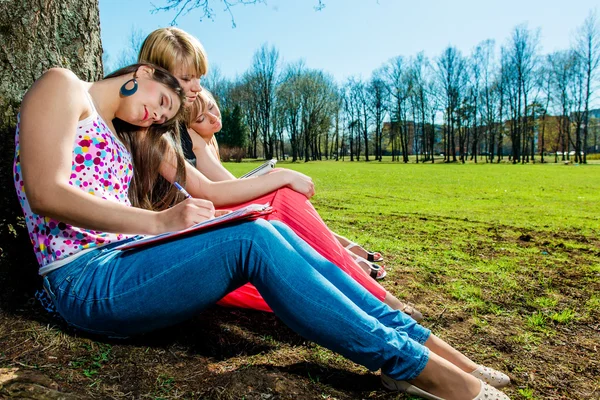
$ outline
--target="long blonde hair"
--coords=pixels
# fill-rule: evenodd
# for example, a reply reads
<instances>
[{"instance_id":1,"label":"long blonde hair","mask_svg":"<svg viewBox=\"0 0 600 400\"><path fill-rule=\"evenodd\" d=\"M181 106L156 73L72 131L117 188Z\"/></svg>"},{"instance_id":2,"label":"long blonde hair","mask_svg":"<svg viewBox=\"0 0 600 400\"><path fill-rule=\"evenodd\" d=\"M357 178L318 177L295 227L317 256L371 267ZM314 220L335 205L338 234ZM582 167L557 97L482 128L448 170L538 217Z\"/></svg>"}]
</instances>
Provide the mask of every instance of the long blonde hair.
<instances>
[{"instance_id":1,"label":"long blonde hair","mask_svg":"<svg viewBox=\"0 0 600 400\"><path fill-rule=\"evenodd\" d=\"M143 43L138 56L138 62L148 62L160 66L173 73L178 66L182 65L187 69L194 70L198 78L206 74L208 70L208 62L205 51L201 43L193 36L178 28L172 27L160 28L150 33Z\"/></svg>"}]
</instances>

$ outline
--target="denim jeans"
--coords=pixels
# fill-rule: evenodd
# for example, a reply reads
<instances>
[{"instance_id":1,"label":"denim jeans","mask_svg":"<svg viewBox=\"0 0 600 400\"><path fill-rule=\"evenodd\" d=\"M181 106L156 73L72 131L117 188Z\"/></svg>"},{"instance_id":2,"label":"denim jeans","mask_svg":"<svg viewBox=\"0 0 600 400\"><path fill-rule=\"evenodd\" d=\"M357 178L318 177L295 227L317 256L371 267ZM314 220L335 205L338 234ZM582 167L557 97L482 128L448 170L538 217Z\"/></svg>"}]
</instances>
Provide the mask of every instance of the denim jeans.
<instances>
[{"instance_id":1,"label":"denim jeans","mask_svg":"<svg viewBox=\"0 0 600 400\"><path fill-rule=\"evenodd\" d=\"M190 318L246 282L253 283L277 316L288 326L302 336L334 351L372 370L380 369L394 379L412 379L418 376L428 361L429 351L423 344L431 332L417 324L405 314L392 309L377 299L342 271L317 253L284 224L258 219L195 234L144 248L124 251L114 250L115 244L110 244L88 253L44 277L44 285L60 314L70 325L88 332L115 337L123 337L142 333L175 324Z\"/></svg>"}]
</instances>

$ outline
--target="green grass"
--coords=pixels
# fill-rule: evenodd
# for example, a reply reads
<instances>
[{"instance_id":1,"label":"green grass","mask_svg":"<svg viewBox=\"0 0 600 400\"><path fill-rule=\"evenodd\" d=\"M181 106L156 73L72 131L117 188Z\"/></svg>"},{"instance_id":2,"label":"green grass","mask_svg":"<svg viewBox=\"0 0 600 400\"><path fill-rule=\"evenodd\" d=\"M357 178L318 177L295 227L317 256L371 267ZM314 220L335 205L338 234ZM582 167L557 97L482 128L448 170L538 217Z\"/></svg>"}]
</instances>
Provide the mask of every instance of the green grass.
<instances>
[{"instance_id":1,"label":"green grass","mask_svg":"<svg viewBox=\"0 0 600 400\"><path fill-rule=\"evenodd\" d=\"M381 283L393 294L416 305L425 315L424 325L475 360L509 373L513 383L504 391L513 399L567 398L592 399L600 392L598 361L600 315L600 164L587 165L539 164L531 165L449 164L354 163L329 161L302 163L279 162L278 166L300 171L315 179L317 193L312 202L331 229L384 254L388 277ZM408 397L383 392L375 375L331 352L296 336L271 314L218 308L207 311L185 324L124 343L83 338L45 317L29 318L40 309L30 304L14 314L0 313L0 366L42 370L67 391L78 393L84 398L226 399L259 398L404 399ZM226 163L236 177L259 165L260 162Z\"/></svg>"}]
</instances>

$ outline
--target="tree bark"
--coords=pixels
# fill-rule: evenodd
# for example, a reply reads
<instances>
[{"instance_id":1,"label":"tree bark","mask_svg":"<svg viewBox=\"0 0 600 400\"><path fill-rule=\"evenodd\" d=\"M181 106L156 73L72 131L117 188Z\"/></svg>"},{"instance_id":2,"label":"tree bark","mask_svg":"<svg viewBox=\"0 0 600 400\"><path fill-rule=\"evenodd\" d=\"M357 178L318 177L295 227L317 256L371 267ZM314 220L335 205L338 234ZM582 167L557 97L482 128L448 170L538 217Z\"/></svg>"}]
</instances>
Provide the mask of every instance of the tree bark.
<instances>
[{"instance_id":1,"label":"tree bark","mask_svg":"<svg viewBox=\"0 0 600 400\"><path fill-rule=\"evenodd\" d=\"M37 266L13 184L12 169L14 154L14 138L17 114L23 95L36 79L51 67L70 68L79 78L92 81L101 78L103 71L98 0L25 1L9 0L0 2L0 194L0 216L0 287L4 288L0 295L0 305L12 307L25 300L35 290L33 283L37 281Z\"/></svg>"}]
</instances>

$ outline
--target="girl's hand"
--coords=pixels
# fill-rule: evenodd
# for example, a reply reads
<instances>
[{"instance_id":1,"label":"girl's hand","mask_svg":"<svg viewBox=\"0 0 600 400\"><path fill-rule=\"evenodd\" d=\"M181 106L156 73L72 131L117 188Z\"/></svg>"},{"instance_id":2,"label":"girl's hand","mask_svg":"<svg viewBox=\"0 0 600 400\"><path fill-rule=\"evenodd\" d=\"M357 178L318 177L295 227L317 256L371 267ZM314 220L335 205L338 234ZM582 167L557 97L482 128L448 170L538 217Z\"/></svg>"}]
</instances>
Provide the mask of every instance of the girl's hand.
<instances>
[{"instance_id":1,"label":"girl's hand","mask_svg":"<svg viewBox=\"0 0 600 400\"><path fill-rule=\"evenodd\" d=\"M309 199L315 194L314 183L311 178L303 174L296 171L284 169L286 170L282 170L289 175L288 180L288 186L295 191L304 195Z\"/></svg>"},{"instance_id":2,"label":"girl's hand","mask_svg":"<svg viewBox=\"0 0 600 400\"><path fill-rule=\"evenodd\" d=\"M215 217L215 209L212 202L204 199L189 198L166 210L157 213L158 222L157 223L157 233L167 232L181 230L185 229L195 224Z\"/></svg>"}]
</instances>

